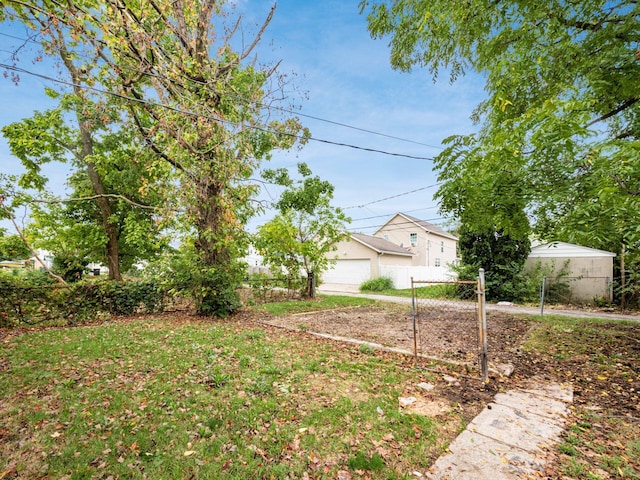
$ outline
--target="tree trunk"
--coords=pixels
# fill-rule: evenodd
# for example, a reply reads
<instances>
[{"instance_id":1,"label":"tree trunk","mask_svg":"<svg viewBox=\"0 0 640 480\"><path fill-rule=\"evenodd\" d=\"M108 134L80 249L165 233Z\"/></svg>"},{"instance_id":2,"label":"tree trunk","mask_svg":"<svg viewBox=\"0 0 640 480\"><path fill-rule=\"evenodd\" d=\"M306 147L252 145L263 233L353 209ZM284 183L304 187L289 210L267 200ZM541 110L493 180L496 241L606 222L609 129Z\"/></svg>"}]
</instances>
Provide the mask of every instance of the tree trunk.
<instances>
[{"instance_id":1,"label":"tree trunk","mask_svg":"<svg viewBox=\"0 0 640 480\"><path fill-rule=\"evenodd\" d=\"M82 155L86 164L89 177L95 193L100 196L96 200L101 215L103 228L107 236L106 254L110 280L121 281L122 277L120 272L118 239L117 228L115 224L111 222L111 218L113 211L109 199L103 196L106 192L102 181L93 163L86 160L93 152L93 148L91 134L82 125L80 121L80 126L82 141Z\"/></svg>"},{"instance_id":2,"label":"tree trunk","mask_svg":"<svg viewBox=\"0 0 640 480\"><path fill-rule=\"evenodd\" d=\"M81 146L80 159L86 164L88 175L95 193L98 197L96 203L100 211L103 226L107 239L106 254L110 280L121 281L117 226L110 221L113 211L110 200L104 196L106 192L101 178L90 159L94 152L93 145L93 137L80 112L76 110L76 116L81 135ZM83 81L82 75L75 66L64 42L60 47L60 55L74 83L74 92L80 99L84 98L84 93L80 85Z\"/></svg>"},{"instance_id":3,"label":"tree trunk","mask_svg":"<svg viewBox=\"0 0 640 480\"><path fill-rule=\"evenodd\" d=\"M315 298L315 290L316 282L315 275L313 271L309 272L308 272L307 276L306 295L310 298Z\"/></svg>"},{"instance_id":4,"label":"tree trunk","mask_svg":"<svg viewBox=\"0 0 640 480\"><path fill-rule=\"evenodd\" d=\"M197 303L197 311L198 315L224 317L235 312L240 306L240 301L237 289L240 283L240 271L233 259L230 242L234 242L236 237L229 229L234 222L229 221L234 214L223 202L224 189L221 184L204 180L199 182L196 189L195 206L193 211L197 237L194 245L201 261L200 294Z\"/></svg>"}]
</instances>

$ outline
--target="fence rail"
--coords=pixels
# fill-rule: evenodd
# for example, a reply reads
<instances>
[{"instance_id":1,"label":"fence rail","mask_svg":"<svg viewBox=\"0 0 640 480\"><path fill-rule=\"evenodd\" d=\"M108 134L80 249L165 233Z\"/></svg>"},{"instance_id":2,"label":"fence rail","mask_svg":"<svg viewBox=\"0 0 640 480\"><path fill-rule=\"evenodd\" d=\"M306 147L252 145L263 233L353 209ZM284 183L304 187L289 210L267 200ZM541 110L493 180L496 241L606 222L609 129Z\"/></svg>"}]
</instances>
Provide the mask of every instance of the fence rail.
<instances>
[{"instance_id":1,"label":"fence rail","mask_svg":"<svg viewBox=\"0 0 640 480\"><path fill-rule=\"evenodd\" d=\"M468 362L476 356L484 382L488 377L488 348L485 295L484 272L481 268L477 281L440 281L411 279L412 301L412 318L414 339L414 357L417 364L420 357L434 356L447 360Z\"/></svg>"}]
</instances>

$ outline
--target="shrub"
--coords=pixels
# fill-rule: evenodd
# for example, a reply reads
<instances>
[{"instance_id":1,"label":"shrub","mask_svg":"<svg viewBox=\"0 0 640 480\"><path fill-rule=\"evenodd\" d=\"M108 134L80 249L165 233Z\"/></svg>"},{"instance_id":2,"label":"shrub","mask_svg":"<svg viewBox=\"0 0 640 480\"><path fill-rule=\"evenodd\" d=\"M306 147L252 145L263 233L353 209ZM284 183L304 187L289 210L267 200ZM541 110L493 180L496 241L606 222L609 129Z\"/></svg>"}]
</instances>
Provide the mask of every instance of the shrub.
<instances>
[{"instance_id":1,"label":"shrub","mask_svg":"<svg viewBox=\"0 0 640 480\"><path fill-rule=\"evenodd\" d=\"M374 292L378 292L386 290L390 290L394 289L394 285L392 279L388 277L379 277L377 278L368 280L364 282L360 285L360 291L365 292L370 291Z\"/></svg>"},{"instance_id":2,"label":"shrub","mask_svg":"<svg viewBox=\"0 0 640 480\"><path fill-rule=\"evenodd\" d=\"M53 284L44 275L33 275L19 276L0 275L0 326L14 326L22 323L31 324L55 321L62 321L69 325L78 323L107 314L118 315L127 315L142 311L150 313L163 311L168 293L167 289L154 280L123 282L104 281L98 282L85 280L69 285Z\"/></svg>"}]
</instances>

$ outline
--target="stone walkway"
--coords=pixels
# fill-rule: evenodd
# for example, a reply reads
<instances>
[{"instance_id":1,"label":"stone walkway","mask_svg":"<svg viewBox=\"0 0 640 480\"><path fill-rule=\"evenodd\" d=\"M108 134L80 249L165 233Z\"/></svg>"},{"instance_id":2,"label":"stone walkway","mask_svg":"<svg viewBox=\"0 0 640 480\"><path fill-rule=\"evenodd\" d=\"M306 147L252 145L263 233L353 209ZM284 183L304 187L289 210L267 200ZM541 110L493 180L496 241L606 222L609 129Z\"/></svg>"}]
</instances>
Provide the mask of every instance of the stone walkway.
<instances>
[{"instance_id":1,"label":"stone walkway","mask_svg":"<svg viewBox=\"0 0 640 480\"><path fill-rule=\"evenodd\" d=\"M557 384L533 384L530 389L516 390L496 395L494 401L485 408L450 445L447 452L438 459L428 472L427 478L434 480L503 480L524 479L545 477L545 469L548 450L558 442L565 426L568 413L568 405L572 402L573 394L570 387Z\"/></svg>"}]
</instances>

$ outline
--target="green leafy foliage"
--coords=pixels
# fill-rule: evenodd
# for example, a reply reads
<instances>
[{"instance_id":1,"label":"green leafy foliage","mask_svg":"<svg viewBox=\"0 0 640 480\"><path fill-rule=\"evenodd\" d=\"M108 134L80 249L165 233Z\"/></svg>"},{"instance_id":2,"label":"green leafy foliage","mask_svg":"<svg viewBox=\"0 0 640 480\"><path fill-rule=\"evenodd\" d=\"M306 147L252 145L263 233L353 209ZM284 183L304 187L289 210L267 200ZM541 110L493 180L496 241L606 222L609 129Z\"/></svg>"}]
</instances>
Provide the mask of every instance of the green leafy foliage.
<instances>
[{"instance_id":1,"label":"green leafy foliage","mask_svg":"<svg viewBox=\"0 0 640 480\"><path fill-rule=\"evenodd\" d=\"M276 217L259 228L254 242L257 249L263 256L266 264L270 266L275 275L285 274L293 278L298 278L301 272L306 272L307 282L303 292L311 298L314 294L314 285L331 264L330 252L335 250L335 243L344 237L344 226L349 220L340 208L333 207L330 202L333 197L333 187L329 182L321 180L318 176L314 176L306 164L302 163L298 165L298 172L302 178L297 181L292 180L285 169L264 171L264 178L286 187L276 205L279 211Z\"/></svg>"},{"instance_id":2,"label":"green leafy foliage","mask_svg":"<svg viewBox=\"0 0 640 480\"><path fill-rule=\"evenodd\" d=\"M145 280L121 282L105 281L98 282L85 280L68 285L55 284L52 279L42 273L32 270L16 275L0 273L0 326L15 326L23 324L32 325L42 323L59 323L70 325L92 320L105 315L129 315L139 312L162 312L169 301L171 291L154 280Z\"/></svg>"},{"instance_id":3,"label":"green leafy foliage","mask_svg":"<svg viewBox=\"0 0 640 480\"><path fill-rule=\"evenodd\" d=\"M223 268L217 269L213 267L204 265L200 260L200 255L192 244L185 243L179 249L167 253L148 265L143 271L143 275L153 279L175 297L192 299L198 313L204 316L226 317L238 310L241 305L239 291L240 286L245 275L246 266L243 262L237 261L230 262Z\"/></svg>"},{"instance_id":4,"label":"green leafy foliage","mask_svg":"<svg viewBox=\"0 0 640 480\"><path fill-rule=\"evenodd\" d=\"M28 248L18 235L6 235L6 231L0 228L0 260L20 260L29 258L31 254Z\"/></svg>"},{"instance_id":5,"label":"green leafy foliage","mask_svg":"<svg viewBox=\"0 0 640 480\"><path fill-rule=\"evenodd\" d=\"M73 95L63 97L63 107L76 114L81 133L80 141L62 142L64 154L80 153L96 196L95 205L68 211L69 216L100 220L107 239L103 238L110 273L119 271L119 261L144 253L154 254L163 216L153 208L157 195L170 212L179 211L179 228L196 251L195 269L180 276L189 281L199 314L225 316L238 309L237 292L243 273L236 263L248 247L244 226L256 209L252 199L258 187L248 180L261 161L269 158L274 149L288 149L305 143L309 134L294 117L270 118L271 112L262 105L275 103L286 82L277 77L276 67L248 61L272 17L268 15L252 41L234 41L234 34L243 30L238 22L226 19L230 12L223 2L198 1L185 4L164 0L152 3L125 1L117 6L96 2L80 5L60 5L49 2L7 2L9 16L42 33L45 53L60 57L74 85ZM126 196L135 201L136 209L127 208L118 195L122 186L127 186ZM77 189L87 185L87 177L76 177ZM170 173L167 183L160 181L157 172ZM118 97L101 96L100 91L118 92ZM29 139L23 136L18 143L31 147ZM123 128L113 138L113 125Z\"/></svg>"},{"instance_id":6,"label":"green leafy foliage","mask_svg":"<svg viewBox=\"0 0 640 480\"><path fill-rule=\"evenodd\" d=\"M541 240L561 240L619 253L618 258L637 269L640 243L640 176L640 101L636 79L640 73L638 46L640 6L634 3L599 0L578 3L565 1L504 3L479 0L456 4L441 0L426 2L418 0L361 1L361 11L367 14L370 33L377 38L390 37L392 67L407 71L416 66L428 68L435 81L441 72L448 72L452 81L469 71L481 75L488 97L478 105L471 118L480 125L475 134L453 136L446 140L448 146L434 161L442 184L436 195L444 212L455 215L463 225L476 232L492 231L523 239L531 229ZM506 258L502 265L510 269Z\"/></svg>"},{"instance_id":7,"label":"green leafy foliage","mask_svg":"<svg viewBox=\"0 0 640 480\"><path fill-rule=\"evenodd\" d=\"M68 283L76 282L81 280L83 276L87 271L87 266L89 262L88 258L80 255L77 251L73 252L63 252L59 251L55 256L53 262L52 271L63 278Z\"/></svg>"},{"instance_id":8,"label":"green leafy foliage","mask_svg":"<svg viewBox=\"0 0 640 480\"><path fill-rule=\"evenodd\" d=\"M524 275L522 273L524 264L530 251L530 243L527 237L519 238L503 233L486 230L482 232L476 232L463 227L460 230L459 247L463 264L457 268L460 280L473 280L477 278L479 269L484 267L486 283L487 300L503 300L507 301L520 300L527 292L529 288Z\"/></svg>"},{"instance_id":9,"label":"green leafy foliage","mask_svg":"<svg viewBox=\"0 0 640 480\"><path fill-rule=\"evenodd\" d=\"M263 303L267 301L272 301L276 298L280 298L284 297L293 298L301 292L306 284L306 279L302 277L296 277L288 275L282 272L277 272L269 274L252 274L244 283L249 285L251 292L251 301L254 303Z\"/></svg>"},{"instance_id":10,"label":"green leafy foliage","mask_svg":"<svg viewBox=\"0 0 640 480\"><path fill-rule=\"evenodd\" d=\"M394 289L394 285L392 279L388 277L379 277L377 278L371 279L364 282L360 285L359 290L362 292L380 292L386 290L390 290Z\"/></svg>"}]
</instances>

